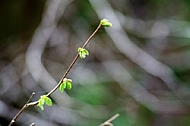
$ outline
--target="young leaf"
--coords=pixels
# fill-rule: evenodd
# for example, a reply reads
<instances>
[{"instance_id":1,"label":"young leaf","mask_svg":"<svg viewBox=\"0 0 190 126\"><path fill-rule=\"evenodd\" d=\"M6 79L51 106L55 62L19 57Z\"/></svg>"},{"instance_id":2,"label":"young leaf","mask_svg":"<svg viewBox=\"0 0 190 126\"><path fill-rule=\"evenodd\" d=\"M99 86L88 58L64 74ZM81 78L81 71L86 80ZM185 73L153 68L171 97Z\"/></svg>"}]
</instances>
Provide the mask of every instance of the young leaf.
<instances>
[{"instance_id":1,"label":"young leaf","mask_svg":"<svg viewBox=\"0 0 190 126\"><path fill-rule=\"evenodd\" d=\"M83 51L85 55L89 55L89 54L88 50L84 49Z\"/></svg>"},{"instance_id":2,"label":"young leaf","mask_svg":"<svg viewBox=\"0 0 190 126\"><path fill-rule=\"evenodd\" d=\"M80 46L78 49L78 52L81 52L82 50L82 48Z\"/></svg>"},{"instance_id":3,"label":"young leaf","mask_svg":"<svg viewBox=\"0 0 190 126\"><path fill-rule=\"evenodd\" d=\"M50 98L46 96L47 97L44 97L45 104L49 106L52 106L52 100Z\"/></svg>"},{"instance_id":4,"label":"young leaf","mask_svg":"<svg viewBox=\"0 0 190 126\"><path fill-rule=\"evenodd\" d=\"M59 88L62 93L66 87L66 83L64 81L60 86Z\"/></svg>"},{"instance_id":5,"label":"young leaf","mask_svg":"<svg viewBox=\"0 0 190 126\"><path fill-rule=\"evenodd\" d=\"M39 99L39 103L37 104L41 105L44 105L45 102L43 98L42 97Z\"/></svg>"},{"instance_id":6,"label":"young leaf","mask_svg":"<svg viewBox=\"0 0 190 126\"><path fill-rule=\"evenodd\" d=\"M85 54L84 56L83 52L79 52L79 55L81 59L85 58Z\"/></svg>"},{"instance_id":7,"label":"young leaf","mask_svg":"<svg viewBox=\"0 0 190 126\"><path fill-rule=\"evenodd\" d=\"M87 56L82 52L80 57L83 59Z\"/></svg>"},{"instance_id":8,"label":"young leaf","mask_svg":"<svg viewBox=\"0 0 190 126\"><path fill-rule=\"evenodd\" d=\"M41 110L44 110L44 107L43 106L45 102L43 96L41 96L38 102L38 105L36 106L39 106Z\"/></svg>"},{"instance_id":9,"label":"young leaf","mask_svg":"<svg viewBox=\"0 0 190 126\"><path fill-rule=\"evenodd\" d=\"M43 105L38 105L42 111L43 109L44 111L44 109Z\"/></svg>"},{"instance_id":10,"label":"young leaf","mask_svg":"<svg viewBox=\"0 0 190 126\"><path fill-rule=\"evenodd\" d=\"M68 81L66 84L66 88L69 90L71 90L72 86L71 82Z\"/></svg>"},{"instance_id":11,"label":"young leaf","mask_svg":"<svg viewBox=\"0 0 190 126\"><path fill-rule=\"evenodd\" d=\"M108 20L106 19L102 19L100 23L101 23L102 26L108 27L112 27L112 23Z\"/></svg>"}]
</instances>

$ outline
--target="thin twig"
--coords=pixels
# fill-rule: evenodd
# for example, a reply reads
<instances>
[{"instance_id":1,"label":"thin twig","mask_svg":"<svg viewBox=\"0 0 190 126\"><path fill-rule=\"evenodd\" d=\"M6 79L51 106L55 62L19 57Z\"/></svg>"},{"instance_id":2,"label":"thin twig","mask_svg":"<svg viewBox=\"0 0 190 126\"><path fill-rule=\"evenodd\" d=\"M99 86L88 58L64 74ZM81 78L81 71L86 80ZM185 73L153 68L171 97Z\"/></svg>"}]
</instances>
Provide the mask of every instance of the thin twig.
<instances>
[{"instance_id":1,"label":"thin twig","mask_svg":"<svg viewBox=\"0 0 190 126\"><path fill-rule=\"evenodd\" d=\"M67 75L74 65L79 57L79 54L77 54L72 62L68 68L65 73L62 77L62 78L59 82L46 96L49 96L50 95L57 90L60 85L63 81L63 80ZM83 45L82 48L85 48L86 46L92 38L97 32L100 28L101 27L101 23L99 23L98 27L96 29L86 41Z\"/></svg>"},{"instance_id":2,"label":"thin twig","mask_svg":"<svg viewBox=\"0 0 190 126\"><path fill-rule=\"evenodd\" d=\"M13 126L12 125L17 119L24 110L29 107L29 103L35 93L33 92L28 100L22 108L15 116L11 121L9 125L9 126Z\"/></svg>"},{"instance_id":3,"label":"thin twig","mask_svg":"<svg viewBox=\"0 0 190 126\"><path fill-rule=\"evenodd\" d=\"M63 76L62 77L58 84L48 93L47 92L46 96L49 96L57 90L63 81L63 80L67 75L70 71L78 59L79 58L79 54L77 52L77 54L73 60ZM29 103L30 99L31 101L31 96L28 101L16 115L12 120L9 125L9 126L13 126L12 125L17 119L21 114L23 111L29 107L34 106L38 104L38 101L36 101ZM85 48L86 46L92 38L97 32L101 27L101 23L99 23L98 27L96 29L90 36L83 45L82 48Z\"/></svg>"},{"instance_id":4,"label":"thin twig","mask_svg":"<svg viewBox=\"0 0 190 126\"><path fill-rule=\"evenodd\" d=\"M27 104L31 101L32 97L36 94L33 92L30 97L26 103Z\"/></svg>"},{"instance_id":5,"label":"thin twig","mask_svg":"<svg viewBox=\"0 0 190 126\"><path fill-rule=\"evenodd\" d=\"M116 119L119 115L118 113L116 114L106 121L99 126L113 126L113 124L111 122Z\"/></svg>"}]
</instances>

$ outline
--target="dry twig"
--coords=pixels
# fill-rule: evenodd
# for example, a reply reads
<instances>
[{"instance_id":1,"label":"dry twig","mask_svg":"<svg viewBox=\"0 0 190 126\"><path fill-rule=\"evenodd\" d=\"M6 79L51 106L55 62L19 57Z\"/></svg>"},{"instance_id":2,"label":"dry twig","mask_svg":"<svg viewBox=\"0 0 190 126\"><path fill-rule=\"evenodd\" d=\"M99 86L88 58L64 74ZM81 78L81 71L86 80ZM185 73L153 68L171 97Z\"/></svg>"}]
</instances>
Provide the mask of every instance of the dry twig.
<instances>
[{"instance_id":1,"label":"dry twig","mask_svg":"<svg viewBox=\"0 0 190 126\"><path fill-rule=\"evenodd\" d=\"M116 119L119 115L118 113L116 114L106 121L99 126L113 126L113 124L111 122Z\"/></svg>"}]
</instances>

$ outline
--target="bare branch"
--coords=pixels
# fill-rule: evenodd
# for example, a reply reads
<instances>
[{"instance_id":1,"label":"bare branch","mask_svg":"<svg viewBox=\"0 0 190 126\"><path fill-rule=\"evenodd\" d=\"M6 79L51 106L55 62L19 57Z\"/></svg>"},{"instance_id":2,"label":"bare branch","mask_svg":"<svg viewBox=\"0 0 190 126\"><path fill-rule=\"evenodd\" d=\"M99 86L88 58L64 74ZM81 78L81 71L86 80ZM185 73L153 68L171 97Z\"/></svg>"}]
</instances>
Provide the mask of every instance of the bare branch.
<instances>
[{"instance_id":1,"label":"bare branch","mask_svg":"<svg viewBox=\"0 0 190 126\"><path fill-rule=\"evenodd\" d=\"M31 101L32 97L36 94L33 92L28 100L26 104L27 104Z\"/></svg>"},{"instance_id":2,"label":"bare branch","mask_svg":"<svg viewBox=\"0 0 190 126\"><path fill-rule=\"evenodd\" d=\"M35 93L33 92L30 97L26 103L22 108L15 116L11 121L9 125L9 126L13 126L12 125L17 119L25 109L31 106L33 106L37 104L38 103L35 103L31 102L34 104L29 103Z\"/></svg>"},{"instance_id":3,"label":"bare branch","mask_svg":"<svg viewBox=\"0 0 190 126\"><path fill-rule=\"evenodd\" d=\"M118 113L116 114L106 121L99 126L113 126L113 124L111 122L116 119L119 115Z\"/></svg>"}]
</instances>

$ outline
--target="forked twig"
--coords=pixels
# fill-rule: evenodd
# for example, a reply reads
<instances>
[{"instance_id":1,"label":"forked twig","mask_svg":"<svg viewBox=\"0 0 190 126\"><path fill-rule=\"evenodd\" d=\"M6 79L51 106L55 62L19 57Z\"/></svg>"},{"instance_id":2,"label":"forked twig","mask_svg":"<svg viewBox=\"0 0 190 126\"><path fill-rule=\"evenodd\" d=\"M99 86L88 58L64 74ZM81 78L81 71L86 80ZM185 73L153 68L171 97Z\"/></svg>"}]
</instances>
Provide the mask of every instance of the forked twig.
<instances>
[{"instance_id":1,"label":"forked twig","mask_svg":"<svg viewBox=\"0 0 190 126\"><path fill-rule=\"evenodd\" d=\"M17 119L24 110L29 107L29 103L32 98L33 97L35 93L33 92L30 97L26 103L22 108L15 116L11 121L9 125L9 126L13 126L12 125Z\"/></svg>"},{"instance_id":2,"label":"forked twig","mask_svg":"<svg viewBox=\"0 0 190 126\"><path fill-rule=\"evenodd\" d=\"M63 80L67 75L74 65L78 59L79 58L79 54L77 52L77 54L73 60L63 76L62 77L58 84L48 93L46 94L47 98L49 96L57 90L63 81ZM29 104L29 102L34 94L35 93L33 93L27 102L22 108L15 116L11 121L9 125L10 126L12 126L13 123L16 122L17 118L20 116L23 111L29 107L34 106L38 104L38 101L30 102ZM83 45L82 48L85 48L86 46L92 38L97 32L101 27L102 26L101 21L96 29L90 36Z\"/></svg>"}]
</instances>

